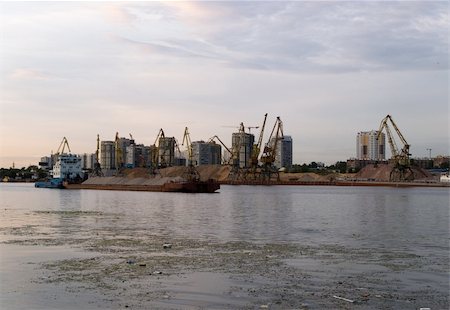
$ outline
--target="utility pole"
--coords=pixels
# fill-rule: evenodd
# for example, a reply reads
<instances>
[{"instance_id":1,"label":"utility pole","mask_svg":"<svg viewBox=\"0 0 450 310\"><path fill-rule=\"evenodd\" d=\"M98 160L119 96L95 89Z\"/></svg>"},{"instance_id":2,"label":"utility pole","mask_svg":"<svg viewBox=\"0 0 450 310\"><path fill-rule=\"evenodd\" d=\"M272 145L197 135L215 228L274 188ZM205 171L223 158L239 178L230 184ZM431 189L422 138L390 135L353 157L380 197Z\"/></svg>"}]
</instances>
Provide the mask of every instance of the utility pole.
<instances>
[{"instance_id":1,"label":"utility pole","mask_svg":"<svg viewBox=\"0 0 450 310\"><path fill-rule=\"evenodd\" d=\"M429 152L429 159L432 160L431 153L432 149L431 148L427 148L427 149Z\"/></svg>"}]
</instances>

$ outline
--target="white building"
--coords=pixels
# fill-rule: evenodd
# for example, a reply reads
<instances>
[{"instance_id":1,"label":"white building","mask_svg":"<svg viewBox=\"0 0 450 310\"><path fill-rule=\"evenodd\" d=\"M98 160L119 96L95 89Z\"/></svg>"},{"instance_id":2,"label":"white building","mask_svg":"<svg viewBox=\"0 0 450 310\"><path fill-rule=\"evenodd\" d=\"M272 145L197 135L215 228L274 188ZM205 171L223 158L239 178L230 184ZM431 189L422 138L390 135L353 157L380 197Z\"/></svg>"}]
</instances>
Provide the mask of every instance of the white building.
<instances>
[{"instance_id":1,"label":"white building","mask_svg":"<svg viewBox=\"0 0 450 310\"><path fill-rule=\"evenodd\" d=\"M232 164L240 166L242 168L246 168L251 166L251 157L253 148L254 140L254 136L255 135L243 132L237 133L232 133L232 148L233 152L236 152L237 156L237 162Z\"/></svg>"},{"instance_id":2,"label":"white building","mask_svg":"<svg viewBox=\"0 0 450 310\"><path fill-rule=\"evenodd\" d=\"M293 161L292 157L293 149L292 137L290 136L284 135L281 139L277 141L276 154L274 165L278 168L290 168L292 165L292 161Z\"/></svg>"},{"instance_id":3,"label":"white building","mask_svg":"<svg viewBox=\"0 0 450 310\"><path fill-rule=\"evenodd\" d=\"M361 132L358 133L356 139L356 155L357 159L362 160L385 160L385 134L381 133L379 140L377 140L378 131L372 130L373 131Z\"/></svg>"}]
</instances>

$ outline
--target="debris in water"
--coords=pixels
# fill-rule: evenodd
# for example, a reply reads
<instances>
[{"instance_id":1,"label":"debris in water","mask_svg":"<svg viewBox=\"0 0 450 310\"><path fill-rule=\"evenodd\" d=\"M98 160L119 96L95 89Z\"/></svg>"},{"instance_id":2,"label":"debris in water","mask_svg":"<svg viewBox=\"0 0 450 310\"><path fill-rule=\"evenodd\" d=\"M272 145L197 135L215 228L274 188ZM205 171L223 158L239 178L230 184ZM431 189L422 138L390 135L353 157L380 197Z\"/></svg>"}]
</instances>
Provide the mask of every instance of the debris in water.
<instances>
[{"instance_id":1,"label":"debris in water","mask_svg":"<svg viewBox=\"0 0 450 310\"><path fill-rule=\"evenodd\" d=\"M345 301L352 303L354 303L354 301L346 298L334 295L333 294L333 298L339 299Z\"/></svg>"}]
</instances>

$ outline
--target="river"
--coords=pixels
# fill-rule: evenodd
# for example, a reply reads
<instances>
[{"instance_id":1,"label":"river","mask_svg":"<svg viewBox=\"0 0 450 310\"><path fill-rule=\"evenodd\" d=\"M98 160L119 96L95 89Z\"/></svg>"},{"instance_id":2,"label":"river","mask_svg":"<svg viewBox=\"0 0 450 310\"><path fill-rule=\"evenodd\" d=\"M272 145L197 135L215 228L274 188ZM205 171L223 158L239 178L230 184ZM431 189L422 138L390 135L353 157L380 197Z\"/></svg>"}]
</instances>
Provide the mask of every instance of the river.
<instances>
[{"instance_id":1,"label":"river","mask_svg":"<svg viewBox=\"0 0 450 310\"><path fill-rule=\"evenodd\" d=\"M390 308L415 309L420 308L449 309L449 190L444 188L406 188L307 186L224 186L216 194L194 194L114 191L35 189L32 184L0 184L1 195L0 208L2 213L0 231L1 266L0 271L1 290L0 305L6 309L36 308L91 309L129 308L138 309L158 308L167 309L303 308L308 309L338 308L371 309Z\"/></svg>"}]
</instances>

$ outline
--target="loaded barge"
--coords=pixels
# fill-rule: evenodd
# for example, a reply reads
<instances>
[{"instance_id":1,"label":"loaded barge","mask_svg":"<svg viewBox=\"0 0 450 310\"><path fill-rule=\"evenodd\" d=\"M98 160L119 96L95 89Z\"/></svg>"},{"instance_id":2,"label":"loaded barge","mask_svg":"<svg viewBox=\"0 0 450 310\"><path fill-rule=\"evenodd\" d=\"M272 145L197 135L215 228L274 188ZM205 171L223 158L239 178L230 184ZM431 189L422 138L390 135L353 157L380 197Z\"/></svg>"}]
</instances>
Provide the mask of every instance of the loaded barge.
<instances>
[{"instance_id":1,"label":"loaded barge","mask_svg":"<svg viewBox=\"0 0 450 310\"><path fill-rule=\"evenodd\" d=\"M64 183L64 189L80 189L103 190L139 191L164 192L202 193L213 193L220 189L220 184L214 180L211 179L206 181L187 180L179 178L157 178L141 179L143 178L135 179L130 179L122 177L93 177L80 184L74 184Z\"/></svg>"}]
</instances>

